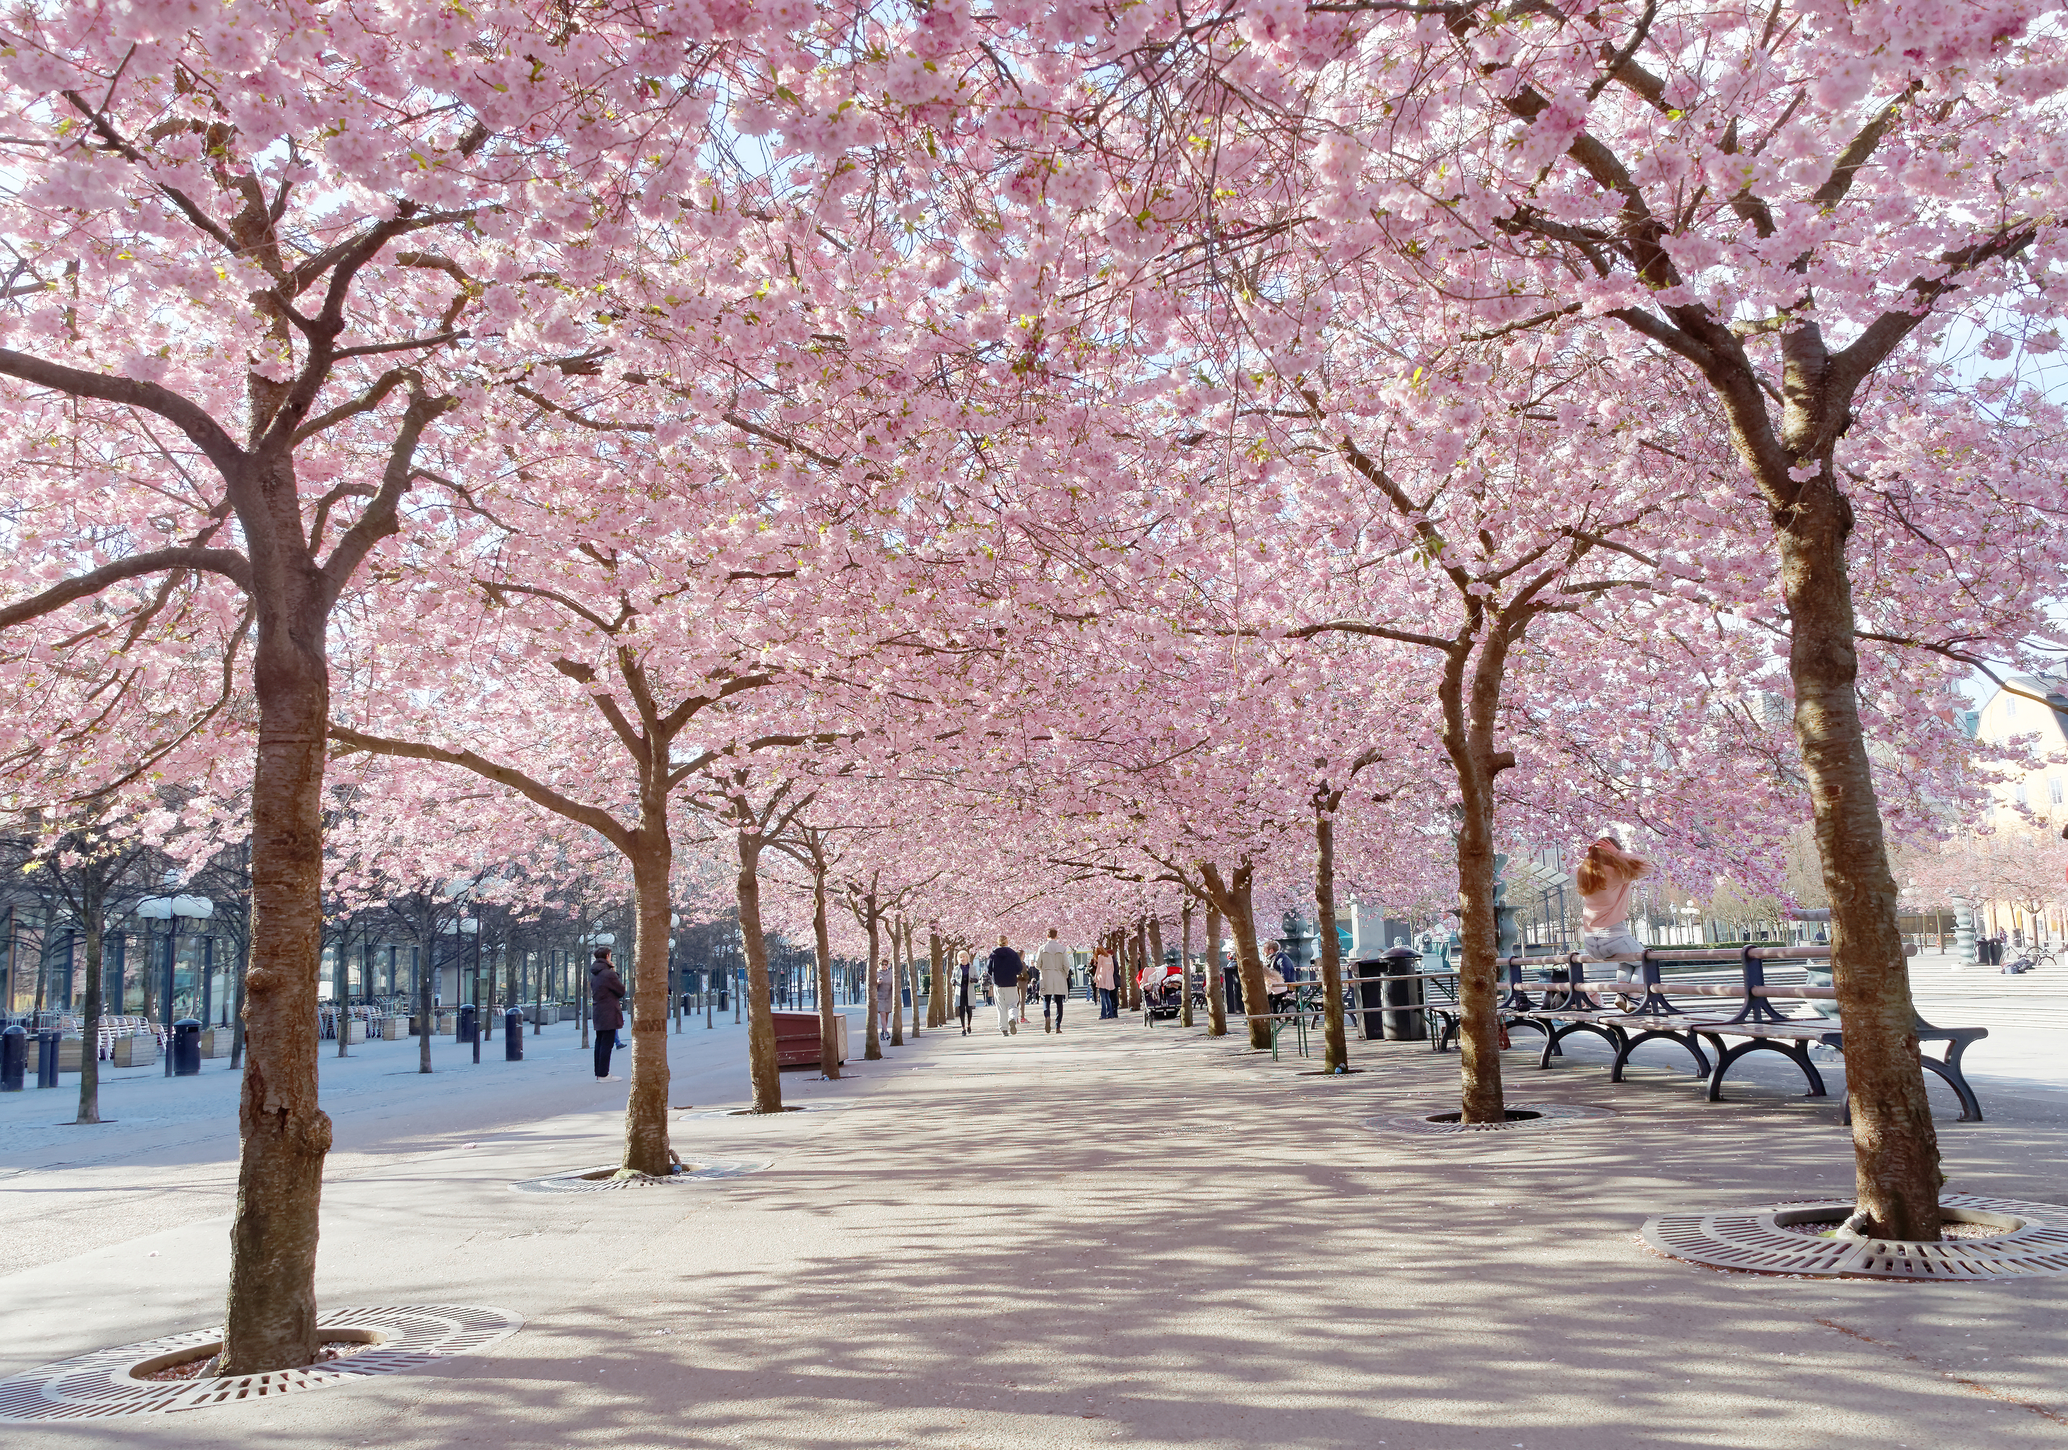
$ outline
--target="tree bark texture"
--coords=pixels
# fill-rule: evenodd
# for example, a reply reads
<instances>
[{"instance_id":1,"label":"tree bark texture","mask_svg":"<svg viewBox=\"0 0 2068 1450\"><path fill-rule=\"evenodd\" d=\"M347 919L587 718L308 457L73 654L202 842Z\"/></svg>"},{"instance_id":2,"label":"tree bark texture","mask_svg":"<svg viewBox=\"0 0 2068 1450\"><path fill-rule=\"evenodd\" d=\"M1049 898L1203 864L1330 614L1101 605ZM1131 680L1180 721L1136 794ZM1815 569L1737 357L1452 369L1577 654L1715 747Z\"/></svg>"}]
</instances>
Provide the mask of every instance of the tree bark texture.
<instances>
[{"instance_id":1,"label":"tree bark texture","mask_svg":"<svg viewBox=\"0 0 2068 1450\"><path fill-rule=\"evenodd\" d=\"M746 985L749 1062L754 1112L759 1113L781 1112L782 1104L766 942L761 919L758 862L762 839L757 832L737 831L739 866L737 881L737 897L748 979Z\"/></svg>"},{"instance_id":2,"label":"tree bark texture","mask_svg":"<svg viewBox=\"0 0 2068 1450\"><path fill-rule=\"evenodd\" d=\"M1244 860L1224 876L1214 863L1201 863L1202 881L1233 933L1250 1045L1254 1050L1269 1050L1271 1043L1270 1011L1253 918L1251 862Z\"/></svg>"},{"instance_id":3,"label":"tree bark texture","mask_svg":"<svg viewBox=\"0 0 2068 1450\"><path fill-rule=\"evenodd\" d=\"M904 927L902 918L893 917L890 931L890 968L891 988L888 1007L889 1015L890 1042L892 1047L902 1046L904 1041L903 1018L900 999L902 985L906 977L902 961L902 943Z\"/></svg>"},{"instance_id":4,"label":"tree bark texture","mask_svg":"<svg viewBox=\"0 0 2068 1450\"><path fill-rule=\"evenodd\" d=\"M1191 948L1193 905L1188 895L1181 903L1180 918L1181 931L1180 964L1183 975L1181 990L1180 1025L1188 1028L1194 1025L1190 975L1192 955Z\"/></svg>"},{"instance_id":5,"label":"tree bark texture","mask_svg":"<svg viewBox=\"0 0 2068 1450\"><path fill-rule=\"evenodd\" d=\"M1206 997L1208 1008L1208 1036L1213 1037L1225 1036L1227 1032L1223 981L1224 961L1222 948L1223 934L1222 915L1210 899L1206 913Z\"/></svg>"},{"instance_id":6,"label":"tree bark texture","mask_svg":"<svg viewBox=\"0 0 2068 1450\"><path fill-rule=\"evenodd\" d=\"M921 1029L921 1003L919 962L916 953L914 927L909 918L904 925L905 957L911 996L911 1036L915 1041L919 1038Z\"/></svg>"},{"instance_id":7,"label":"tree bark texture","mask_svg":"<svg viewBox=\"0 0 2068 1450\"><path fill-rule=\"evenodd\" d=\"M834 1081L841 1077L838 1038L838 1015L835 1009L826 884L824 870L813 870L814 934L815 961L820 1009L821 1044L821 1069L825 1077Z\"/></svg>"},{"instance_id":8,"label":"tree bark texture","mask_svg":"<svg viewBox=\"0 0 2068 1450\"><path fill-rule=\"evenodd\" d=\"M81 885L82 926L85 940L86 974L82 1035L80 1085L76 1121L81 1124L95 1124L101 1121L98 1112L98 1040L103 1009L104 887L102 867L90 860L84 864Z\"/></svg>"},{"instance_id":9,"label":"tree bark texture","mask_svg":"<svg viewBox=\"0 0 2068 1450\"><path fill-rule=\"evenodd\" d=\"M672 872L672 844L668 835L664 786L642 786L642 823L632 842L634 940L629 998L632 1043L621 1169L662 1178L674 1173L667 1115L670 1075L667 1053L667 961L670 937L670 880Z\"/></svg>"},{"instance_id":10,"label":"tree bark texture","mask_svg":"<svg viewBox=\"0 0 2068 1450\"><path fill-rule=\"evenodd\" d=\"M1138 917L1131 941L1133 950L1133 969L1127 974L1126 993L1129 1012L1142 1011L1141 975L1147 964L1146 922Z\"/></svg>"},{"instance_id":11,"label":"tree bark texture","mask_svg":"<svg viewBox=\"0 0 2068 1450\"><path fill-rule=\"evenodd\" d=\"M1917 1022L1898 923L1897 887L1890 868L1866 744L1858 712L1855 622L1845 550L1851 510L1832 480L1827 459L1823 477L1803 490L1797 508L1779 533L1782 585L1791 623L1790 668L1796 694L1794 724L1809 787L1823 880L1830 899L1833 977L1844 1031L1847 1093L1852 1114L1857 1208L1867 1216L1873 1233L1894 1239L1933 1240L1940 1236L1940 1155L1919 1059Z\"/></svg>"},{"instance_id":12,"label":"tree bark texture","mask_svg":"<svg viewBox=\"0 0 2068 1450\"><path fill-rule=\"evenodd\" d=\"M938 930L929 930L929 957L931 989L929 999L928 1025L937 1028L945 1027L948 995L945 952L943 941Z\"/></svg>"},{"instance_id":13,"label":"tree bark texture","mask_svg":"<svg viewBox=\"0 0 2068 1450\"><path fill-rule=\"evenodd\" d=\"M251 538L257 632L252 674L260 715L252 801L252 963L246 973L247 1046L238 1116L242 1140L223 1346L216 1369L227 1376L307 1366L317 1353L314 1277L323 1164L332 1139L331 1122L318 1106L317 993L322 937L322 794L329 695L325 640L327 601L319 572L258 530ZM292 477L268 480L276 510L298 521Z\"/></svg>"},{"instance_id":14,"label":"tree bark texture","mask_svg":"<svg viewBox=\"0 0 2068 1450\"><path fill-rule=\"evenodd\" d=\"M864 926L869 945L867 978L864 988L865 1016L866 1024L864 1058L870 1061L880 1060L883 1056L879 1035L882 1025L879 1006L878 977L881 963L880 948L880 918L873 894L862 899Z\"/></svg>"},{"instance_id":15,"label":"tree bark texture","mask_svg":"<svg viewBox=\"0 0 2068 1450\"><path fill-rule=\"evenodd\" d=\"M1337 1073L1348 1071L1347 1038L1345 1029L1340 942L1336 928L1336 904L1333 874L1334 858L1333 807L1341 800L1339 791L1334 801L1315 801L1315 882L1316 922L1324 996L1324 1072Z\"/></svg>"}]
</instances>

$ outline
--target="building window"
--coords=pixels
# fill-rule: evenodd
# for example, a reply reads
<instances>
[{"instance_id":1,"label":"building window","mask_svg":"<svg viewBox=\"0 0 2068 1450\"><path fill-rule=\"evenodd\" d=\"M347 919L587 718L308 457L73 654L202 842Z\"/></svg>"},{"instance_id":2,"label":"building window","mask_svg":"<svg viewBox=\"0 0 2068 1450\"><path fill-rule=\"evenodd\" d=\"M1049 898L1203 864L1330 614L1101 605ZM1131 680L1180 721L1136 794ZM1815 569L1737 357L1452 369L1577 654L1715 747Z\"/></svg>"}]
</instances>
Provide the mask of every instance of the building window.
<instances>
[{"instance_id":1,"label":"building window","mask_svg":"<svg viewBox=\"0 0 2068 1450\"><path fill-rule=\"evenodd\" d=\"M2014 792L2015 804L2020 807L2028 806L2028 792L2026 784L2022 782L2016 785Z\"/></svg>"},{"instance_id":2,"label":"building window","mask_svg":"<svg viewBox=\"0 0 2068 1450\"><path fill-rule=\"evenodd\" d=\"M2050 803L2056 805L2064 804L2064 784L2060 775L2049 776L2048 785Z\"/></svg>"}]
</instances>

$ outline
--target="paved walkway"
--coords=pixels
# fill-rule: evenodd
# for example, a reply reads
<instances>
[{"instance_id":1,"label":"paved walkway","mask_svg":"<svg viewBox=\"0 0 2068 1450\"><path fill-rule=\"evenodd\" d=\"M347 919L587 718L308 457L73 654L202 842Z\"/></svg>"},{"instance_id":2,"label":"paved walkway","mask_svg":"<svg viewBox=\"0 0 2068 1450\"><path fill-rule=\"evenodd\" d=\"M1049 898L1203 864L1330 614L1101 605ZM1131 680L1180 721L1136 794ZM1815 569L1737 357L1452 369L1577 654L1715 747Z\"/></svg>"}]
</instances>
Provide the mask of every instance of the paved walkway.
<instances>
[{"instance_id":1,"label":"paved walkway","mask_svg":"<svg viewBox=\"0 0 2068 1450\"><path fill-rule=\"evenodd\" d=\"M326 1192L321 1289L326 1304L482 1303L523 1313L528 1328L492 1351L441 1368L265 1402L115 1424L21 1428L39 1446L150 1444L454 1446L1295 1446L1435 1450L1644 1447L2038 1447L2068 1436L2068 1280L1985 1286L1813 1282L1712 1273L1653 1257L1633 1236L1653 1210L1841 1194L1850 1183L1850 1143L1833 1106L1799 1102L1785 1062L1710 1106L1683 1073L1658 1067L1617 1088L1584 1044L1563 1069L1537 1074L1525 1048L1510 1056L1512 1100L1598 1104L1618 1114L1553 1132L1410 1144L1366 1131L1364 1117L1454 1101L1456 1061L1408 1044L1352 1046L1360 1074L1333 1080L1168 1026L1094 1022L1087 1010L1064 1037L934 1034L833 1085L786 1073L789 1096L842 1109L752 1118L677 1116L683 1156L772 1161L769 1171L734 1180L560 1198L512 1193L510 1181L610 1159L623 1087L589 1084L570 1029L549 1029L530 1061L414 1076L414 1044L370 1044L353 1069L325 1068L341 1145ZM223 1125L173 1112L157 1135L131 1123L37 1138L19 1097L0 1106L0 1254L0 1371L214 1321L226 1265ZM2068 1203L2068 1099L1984 1094L1992 1121L1942 1129L1955 1189ZM743 1042L734 1029L670 1039L683 1080L673 1100L706 1109L744 1100ZM65 1241L23 1266L12 1251L53 1215Z\"/></svg>"}]
</instances>

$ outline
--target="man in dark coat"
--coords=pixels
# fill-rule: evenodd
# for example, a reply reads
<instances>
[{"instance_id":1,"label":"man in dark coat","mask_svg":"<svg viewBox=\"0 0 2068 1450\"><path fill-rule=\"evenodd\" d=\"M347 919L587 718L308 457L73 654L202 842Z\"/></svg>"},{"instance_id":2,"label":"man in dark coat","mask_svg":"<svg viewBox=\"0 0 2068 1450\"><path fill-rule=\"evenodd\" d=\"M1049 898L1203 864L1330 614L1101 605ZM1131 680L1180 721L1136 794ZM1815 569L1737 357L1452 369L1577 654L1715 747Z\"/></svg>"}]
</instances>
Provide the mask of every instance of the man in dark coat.
<instances>
[{"instance_id":1,"label":"man in dark coat","mask_svg":"<svg viewBox=\"0 0 2068 1450\"><path fill-rule=\"evenodd\" d=\"M626 988L612 962L610 948L600 947L595 951L590 970L590 987L592 995L592 1024L595 1030L594 1053L595 1076L598 1081L621 1081L609 1071L611 1054L615 1045L617 1032L624 1024L622 1001L626 995Z\"/></svg>"},{"instance_id":2,"label":"man in dark coat","mask_svg":"<svg viewBox=\"0 0 2068 1450\"><path fill-rule=\"evenodd\" d=\"M1020 980L1027 970L1022 957L1008 945L1007 937L1000 936L997 948L990 953L987 962L988 975L993 987L1002 1035L1016 1034L1018 1008L1020 1000Z\"/></svg>"}]
</instances>

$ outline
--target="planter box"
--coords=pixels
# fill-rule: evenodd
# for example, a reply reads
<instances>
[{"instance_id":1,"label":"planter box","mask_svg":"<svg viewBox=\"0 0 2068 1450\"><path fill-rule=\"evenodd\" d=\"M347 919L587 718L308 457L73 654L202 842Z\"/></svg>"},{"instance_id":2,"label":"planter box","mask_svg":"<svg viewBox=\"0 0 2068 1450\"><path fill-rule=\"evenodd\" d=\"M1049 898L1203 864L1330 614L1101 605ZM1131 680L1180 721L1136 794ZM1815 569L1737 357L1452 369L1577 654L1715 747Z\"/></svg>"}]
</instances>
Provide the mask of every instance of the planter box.
<instances>
[{"instance_id":1,"label":"planter box","mask_svg":"<svg viewBox=\"0 0 2068 1450\"><path fill-rule=\"evenodd\" d=\"M227 1058L231 1053L236 1029L225 1027L214 1027L203 1030L199 1035L200 1056L205 1059Z\"/></svg>"},{"instance_id":2,"label":"planter box","mask_svg":"<svg viewBox=\"0 0 2068 1450\"><path fill-rule=\"evenodd\" d=\"M362 1044L367 1040L366 1023L364 1019L354 1018L349 1020L344 1024L345 1032L345 1041L347 1045Z\"/></svg>"},{"instance_id":3,"label":"planter box","mask_svg":"<svg viewBox=\"0 0 2068 1450\"><path fill-rule=\"evenodd\" d=\"M112 1054L112 1065L119 1068L140 1067L154 1065L160 1061L161 1053L155 1036L145 1034L114 1039Z\"/></svg>"},{"instance_id":4,"label":"planter box","mask_svg":"<svg viewBox=\"0 0 2068 1450\"><path fill-rule=\"evenodd\" d=\"M389 1017L382 1020L380 1035L382 1040L391 1041L403 1040L411 1035L415 1018Z\"/></svg>"}]
</instances>

